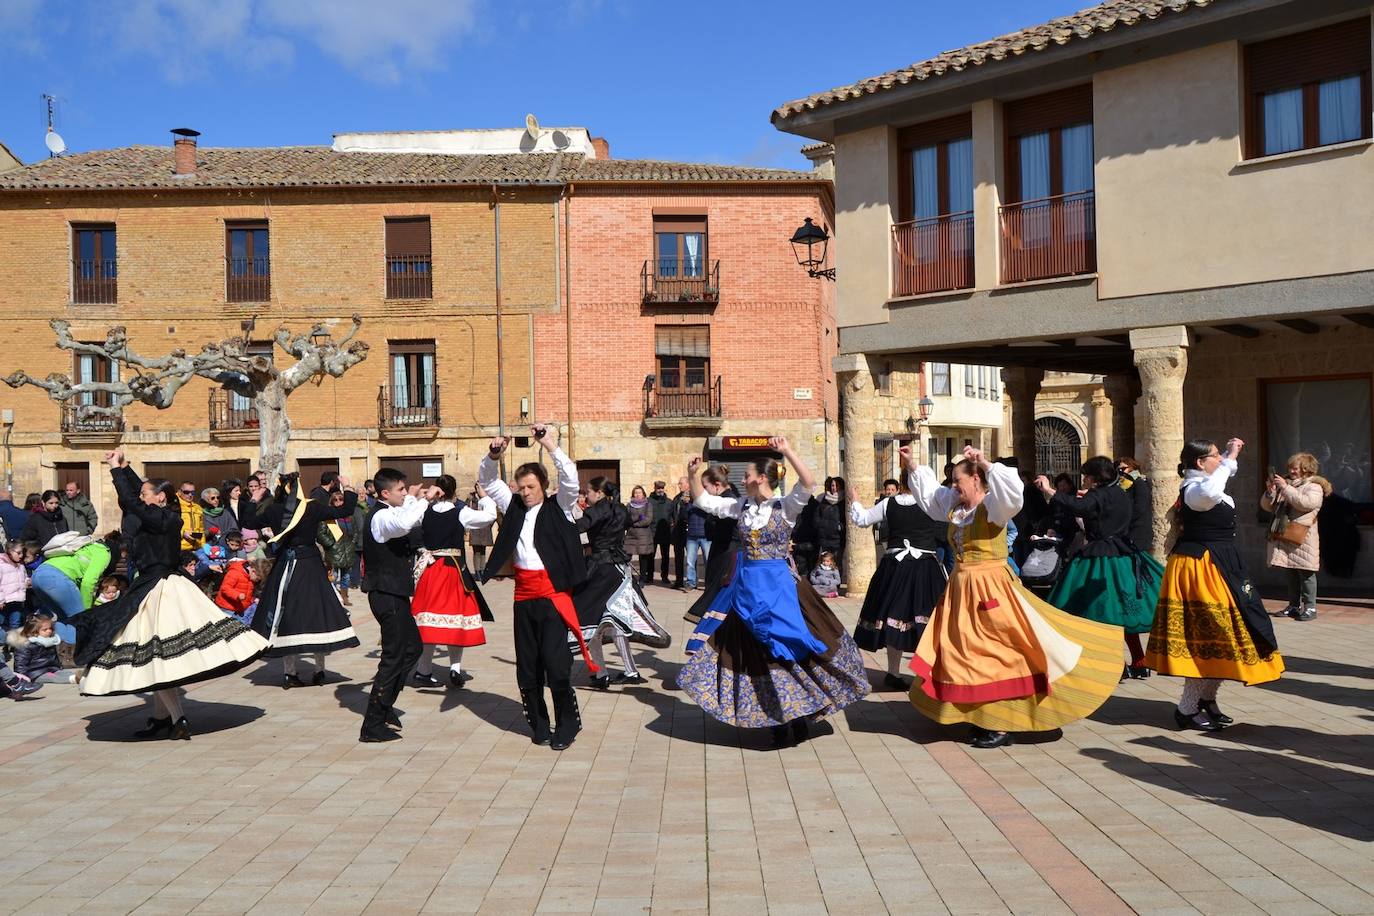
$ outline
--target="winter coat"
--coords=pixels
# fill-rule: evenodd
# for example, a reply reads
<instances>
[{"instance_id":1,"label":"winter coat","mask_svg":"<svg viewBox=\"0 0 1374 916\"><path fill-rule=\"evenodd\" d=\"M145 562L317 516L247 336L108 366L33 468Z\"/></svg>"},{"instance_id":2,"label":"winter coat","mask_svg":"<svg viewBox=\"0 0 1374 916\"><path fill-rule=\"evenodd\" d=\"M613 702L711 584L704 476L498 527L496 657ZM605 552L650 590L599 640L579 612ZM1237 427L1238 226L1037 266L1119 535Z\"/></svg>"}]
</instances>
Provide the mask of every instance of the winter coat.
<instances>
[{"instance_id":1,"label":"winter coat","mask_svg":"<svg viewBox=\"0 0 1374 916\"><path fill-rule=\"evenodd\" d=\"M3 523L6 541L19 539L28 522L30 513L25 511L22 507L15 505L13 500L0 500L0 523Z\"/></svg>"},{"instance_id":2,"label":"winter coat","mask_svg":"<svg viewBox=\"0 0 1374 916\"><path fill-rule=\"evenodd\" d=\"M28 569L21 563L14 563L7 554L0 554L0 604L22 603L25 601L29 578Z\"/></svg>"},{"instance_id":3,"label":"winter coat","mask_svg":"<svg viewBox=\"0 0 1374 916\"><path fill-rule=\"evenodd\" d=\"M14 655L12 667L14 671L35 681L44 674L62 670L57 648L61 641L57 636L47 637L24 637L21 628L9 631L6 641L14 651Z\"/></svg>"},{"instance_id":4,"label":"winter coat","mask_svg":"<svg viewBox=\"0 0 1374 916\"><path fill-rule=\"evenodd\" d=\"M180 513L182 519L181 538L181 550L196 550L203 544L205 529L203 509L199 503L195 501L188 502L178 497L174 506Z\"/></svg>"},{"instance_id":5,"label":"winter coat","mask_svg":"<svg viewBox=\"0 0 1374 916\"><path fill-rule=\"evenodd\" d=\"M837 557L843 552L846 538L846 522L847 506L843 497L833 503L823 497L813 497L817 544L819 550L833 552Z\"/></svg>"},{"instance_id":6,"label":"winter coat","mask_svg":"<svg viewBox=\"0 0 1374 916\"><path fill-rule=\"evenodd\" d=\"M325 561L328 566L335 569L350 569L355 559L355 535L351 518L339 521L326 521L318 524L316 536L316 541L324 550ZM337 530L338 534L333 533Z\"/></svg>"},{"instance_id":7,"label":"winter coat","mask_svg":"<svg viewBox=\"0 0 1374 916\"><path fill-rule=\"evenodd\" d=\"M677 515L677 502L665 494L660 495L656 491L648 497L650 507L652 511L653 531L653 540L657 544L670 542Z\"/></svg>"},{"instance_id":8,"label":"winter coat","mask_svg":"<svg viewBox=\"0 0 1374 916\"><path fill-rule=\"evenodd\" d=\"M690 510L693 505L690 494L680 492L673 500L673 513L671 536L671 543L681 545L685 545L688 535L687 530Z\"/></svg>"},{"instance_id":9,"label":"winter coat","mask_svg":"<svg viewBox=\"0 0 1374 916\"><path fill-rule=\"evenodd\" d=\"M88 497L83 492L73 500L69 500L64 494L60 498L60 509L67 523L67 530L87 535L94 534L98 527L98 513Z\"/></svg>"},{"instance_id":10,"label":"winter coat","mask_svg":"<svg viewBox=\"0 0 1374 916\"><path fill-rule=\"evenodd\" d=\"M1321 476L1313 476L1301 480L1295 485L1286 482L1279 491L1276 499L1270 500L1267 490L1260 500L1261 509L1276 513L1276 525L1291 522L1309 526L1305 539L1301 544L1293 544L1270 537L1267 546L1267 564L1273 568L1316 571L1320 568L1320 543L1317 517L1325 497L1331 490L1330 484Z\"/></svg>"},{"instance_id":11,"label":"winter coat","mask_svg":"<svg viewBox=\"0 0 1374 916\"><path fill-rule=\"evenodd\" d=\"M809 577L811 585L823 596L830 597L837 595L841 580L841 574L839 568L834 566L827 568L818 565L811 572Z\"/></svg>"},{"instance_id":12,"label":"winter coat","mask_svg":"<svg viewBox=\"0 0 1374 916\"><path fill-rule=\"evenodd\" d=\"M203 523L208 536L209 528L218 528L221 539L230 533L240 531L241 527L231 507L222 507L212 510L202 507Z\"/></svg>"},{"instance_id":13,"label":"winter coat","mask_svg":"<svg viewBox=\"0 0 1374 916\"><path fill-rule=\"evenodd\" d=\"M634 556L654 554L653 522L653 509L651 504L647 502L637 507L632 503L628 504L629 524L625 536L625 553Z\"/></svg>"},{"instance_id":14,"label":"winter coat","mask_svg":"<svg viewBox=\"0 0 1374 916\"><path fill-rule=\"evenodd\" d=\"M60 507L52 513L38 512L30 514L20 535L21 540L31 540L41 546L47 544L55 535L69 531L66 519Z\"/></svg>"},{"instance_id":15,"label":"winter coat","mask_svg":"<svg viewBox=\"0 0 1374 916\"><path fill-rule=\"evenodd\" d=\"M686 535L688 539L704 539L706 536L708 520L712 517L694 504L689 506L687 510Z\"/></svg>"},{"instance_id":16,"label":"winter coat","mask_svg":"<svg viewBox=\"0 0 1374 916\"><path fill-rule=\"evenodd\" d=\"M242 615L254 601L254 584L248 574L246 561L234 561L229 563L214 599L216 605L225 610Z\"/></svg>"}]
</instances>

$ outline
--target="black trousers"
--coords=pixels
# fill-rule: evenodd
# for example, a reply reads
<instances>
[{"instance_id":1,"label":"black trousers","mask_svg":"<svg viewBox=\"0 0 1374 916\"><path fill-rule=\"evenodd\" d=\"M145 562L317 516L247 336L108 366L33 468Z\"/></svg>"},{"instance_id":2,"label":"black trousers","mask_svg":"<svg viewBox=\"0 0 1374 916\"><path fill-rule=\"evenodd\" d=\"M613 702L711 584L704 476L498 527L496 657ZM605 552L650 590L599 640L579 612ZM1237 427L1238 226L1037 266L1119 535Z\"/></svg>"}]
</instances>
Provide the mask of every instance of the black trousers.
<instances>
[{"instance_id":1,"label":"black trousers","mask_svg":"<svg viewBox=\"0 0 1374 916\"><path fill-rule=\"evenodd\" d=\"M380 658L362 727L364 731L381 729L392 710L406 678L419 660L422 650L420 635L410 610L410 602L407 597L374 592L368 594L370 608L379 625L381 644Z\"/></svg>"},{"instance_id":2,"label":"black trousers","mask_svg":"<svg viewBox=\"0 0 1374 916\"><path fill-rule=\"evenodd\" d=\"M514 602L514 628L517 684L520 690L541 690L546 686L554 691L570 689L572 654L568 643L569 629L550 600L546 597Z\"/></svg>"},{"instance_id":3,"label":"black trousers","mask_svg":"<svg viewBox=\"0 0 1374 916\"><path fill-rule=\"evenodd\" d=\"M669 581L669 572L670 550L675 574L675 584L680 586L684 583L685 567L685 542L670 541L659 541L655 543L655 550L660 554L660 577L665 584ZM645 579L645 585L652 579L651 575ZM652 556L649 564L652 571Z\"/></svg>"}]
</instances>

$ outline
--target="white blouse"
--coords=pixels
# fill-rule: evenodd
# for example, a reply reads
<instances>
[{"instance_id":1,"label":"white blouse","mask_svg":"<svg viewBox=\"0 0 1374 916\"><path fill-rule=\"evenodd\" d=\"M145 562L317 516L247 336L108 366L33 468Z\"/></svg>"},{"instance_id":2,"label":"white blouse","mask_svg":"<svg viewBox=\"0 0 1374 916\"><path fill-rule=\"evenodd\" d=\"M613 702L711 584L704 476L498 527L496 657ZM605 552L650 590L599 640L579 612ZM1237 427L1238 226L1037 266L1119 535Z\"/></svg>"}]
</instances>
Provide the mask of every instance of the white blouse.
<instances>
[{"instance_id":1,"label":"white blouse","mask_svg":"<svg viewBox=\"0 0 1374 916\"><path fill-rule=\"evenodd\" d=\"M850 518L852 523L861 527L870 527L885 520L887 512L887 505L889 500L894 500L900 505L907 506L916 505L917 501L916 497L908 493L900 493L893 496L881 498L876 505L866 510L856 502L850 502Z\"/></svg>"},{"instance_id":2,"label":"white blouse","mask_svg":"<svg viewBox=\"0 0 1374 916\"><path fill-rule=\"evenodd\" d=\"M476 529L483 528L497 519L496 503L492 497L488 496L479 498L478 508L474 509L464 504L460 507L451 501L442 501L433 503L430 507L436 514L443 514L458 508L460 524L466 529Z\"/></svg>"},{"instance_id":3,"label":"white blouse","mask_svg":"<svg viewBox=\"0 0 1374 916\"><path fill-rule=\"evenodd\" d=\"M1238 471L1238 464L1236 460L1223 458L1216 470L1209 475L1198 469L1187 470L1183 481L1180 485L1181 494L1184 505L1195 511L1208 511L1223 502L1235 509L1234 499L1225 491L1227 481Z\"/></svg>"},{"instance_id":4,"label":"white blouse","mask_svg":"<svg viewBox=\"0 0 1374 916\"><path fill-rule=\"evenodd\" d=\"M976 514L976 508L970 509L961 505L958 491L954 487L941 487L932 469L918 465L909 475L909 486L918 504L932 518L947 519L957 526L962 527L970 523ZM1024 486L1016 469L994 462L987 470L988 490L981 504L986 510L989 522L1003 528L1024 506Z\"/></svg>"},{"instance_id":5,"label":"white blouse","mask_svg":"<svg viewBox=\"0 0 1374 916\"><path fill-rule=\"evenodd\" d=\"M797 520L811 498L811 491L798 481L785 497L774 497L761 502L745 497L718 496L704 491L696 497L695 504L706 513L719 518L744 519L746 526L751 530L761 529L767 524L775 507L782 511L784 520L789 526L795 526Z\"/></svg>"}]
</instances>

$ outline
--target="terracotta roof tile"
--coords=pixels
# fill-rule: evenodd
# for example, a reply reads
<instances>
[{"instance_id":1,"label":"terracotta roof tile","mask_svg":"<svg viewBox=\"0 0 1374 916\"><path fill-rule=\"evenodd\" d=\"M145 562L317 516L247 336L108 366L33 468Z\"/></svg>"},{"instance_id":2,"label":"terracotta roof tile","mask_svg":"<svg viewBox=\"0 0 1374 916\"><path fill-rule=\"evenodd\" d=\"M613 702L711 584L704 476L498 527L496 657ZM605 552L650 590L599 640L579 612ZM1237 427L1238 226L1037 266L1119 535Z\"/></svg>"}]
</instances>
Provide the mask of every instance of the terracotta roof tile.
<instances>
[{"instance_id":1,"label":"terracotta roof tile","mask_svg":"<svg viewBox=\"0 0 1374 916\"><path fill-rule=\"evenodd\" d=\"M589 159L582 162L573 179L584 182L606 181L611 182L726 182L735 181L758 182L813 182L821 179L810 171L723 165L704 163L683 163L652 160L622 159Z\"/></svg>"},{"instance_id":2,"label":"terracotta roof tile","mask_svg":"<svg viewBox=\"0 0 1374 916\"><path fill-rule=\"evenodd\" d=\"M776 124L796 114L874 94L913 82L934 78L1083 39L1111 30L1119 25L1130 26L1146 20L1216 4L1223 0L1110 0L1080 12L960 49L945 52L933 58L851 84L785 103L773 112L772 121Z\"/></svg>"}]
</instances>

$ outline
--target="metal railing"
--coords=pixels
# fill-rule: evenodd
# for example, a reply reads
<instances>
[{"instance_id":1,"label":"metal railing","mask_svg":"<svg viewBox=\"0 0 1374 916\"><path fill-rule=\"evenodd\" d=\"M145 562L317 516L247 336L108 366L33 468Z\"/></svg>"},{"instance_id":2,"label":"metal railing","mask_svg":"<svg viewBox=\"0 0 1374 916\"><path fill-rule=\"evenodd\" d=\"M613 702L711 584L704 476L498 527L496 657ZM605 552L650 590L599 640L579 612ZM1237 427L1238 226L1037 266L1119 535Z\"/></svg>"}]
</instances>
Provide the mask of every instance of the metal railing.
<instances>
[{"instance_id":1,"label":"metal railing","mask_svg":"<svg viewBox=\"0 0 1374 916\"><path fill-rule=\"evenodd\" d=\"M268 257L239 258L226 258L226 299L230 302L267 302L271 299L270 274L270 261Z\"/></svg>"},{"instance_id":2,"label":"metal railing","mask_svg":"<svg viewBox=\"0 0 1374 916\"><path fill-rule=\"evenodd\" d=\"M645 389L643 393L644 418L714 418L722 416L722 377L717 375L712 386L682 390L659 390L655 387Z\"/></svg>"},{"instance_id":3,"label":"metal railing","mask_svg":"<svg viewBox=\"0 0 1374 916\"><path fill-rule=\"evenodd\" d=\"M253 401L221 388L211 390L209 397L209 429L214 432L245 430L255 430L259 428L259 419Z\"/></svg>"},{"instance_id":4,"label":"metal railing","mask_svg":"<svg viewBox=\"0 0 1374 916\"><path fill-rule=\"evenodd\" d=\"M645 261L641 273L643 302L718 302L720 290L719 261L708 263L701 259L654 258Z\"/></svg>"},{"instance_id":5,"label":"metal railing","mask_svg":"<svg viewBox=\"0 0 1374 916\"><path fill-rule=\"evenodd\" d=\"M83 405L64 401L61 405L61 414L60 425L62 433L121 433L124 429L124 421L122 416L113 416L90 414L84 416L81 409Z\"/></svg>"},{"instance_id":6,"label":"metal railing","mask_svg":"<svg viewBox=\"0 0 1374 916\"><path fill-rule=\"evenodd\" d=\"M1001 226L1002 283L1012 283L1089 273L1096 271L1095 228L1095 195L1090 190L1001 206L1000 210Z\"/></svg>"},{"instance_id":7,"label":"metal railing","mask_svg":"<svg viewBox=\"0 0 1374 916\"><path fill-rule=\"evenodd\" d=\"M439 385L399 386L381 385L378 394L379 429L396 429L436 427L440 424Z\"/></svg>"},{"instance_id":8,"label":"metal railing","mask_svg":"<svg viewBox=\"0 0 1374 916\"><path fill-rule=\"evenodd\" d=\"M391 299L431 299L433 294L432 271L432 263L430 255L413 255L397 256L389 255L385 257L386 267L386 298Z\"/></svg>"},{"instance_id":9,"label":"metal railing","mask_svg":"<svg viewBox=\"0 0 1374 916\"><path fill-rule=\"evenodd\" d=\"M83 259L74 262L73 275L73 302L80 304L109 304L117 302L117 263L115 259Z\"/></svg>"},{"instance_id":10,"label":"metal railing","mask_svg":"<svg viewBox=\"0 0 1374 916\"><path fill-rule=\"evenodd\" d=\"M974 286L974 255L973 212L968 211L915 220L893 225L892 236L894 297L968 288Z\"/></svg>"}]
</instances>

